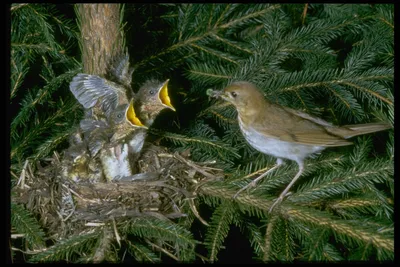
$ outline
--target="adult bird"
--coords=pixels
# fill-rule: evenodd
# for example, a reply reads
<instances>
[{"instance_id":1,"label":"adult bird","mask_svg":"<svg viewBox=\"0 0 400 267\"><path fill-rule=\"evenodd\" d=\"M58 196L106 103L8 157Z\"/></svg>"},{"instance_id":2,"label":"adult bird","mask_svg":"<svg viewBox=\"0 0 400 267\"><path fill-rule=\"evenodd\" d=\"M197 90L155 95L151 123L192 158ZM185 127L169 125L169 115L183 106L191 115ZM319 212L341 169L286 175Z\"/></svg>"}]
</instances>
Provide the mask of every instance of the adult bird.
<instances>
[{"instance_id":1,"label":"adult bird","mask_svg":"<svg viewBox=\"0 0 400 267\"><path fill-rule=\"evenodd\" d=\"M277 168L283 163L283 159L288 159L296 162L299 168L297 173L270 208L270 213L277 204L281 202L288 192L304 171L304 161L308 157L323 150L328 147L333 147L344 146L353 144L346 139L356 136L384 130L391 128L391 125L387 123L373 123L350 125L339 127L331 124L321 119L308 114L275 104L265 99L263 93L254 84L244 81L239 81L231 84L222 91L215 91L210 93L215 97L219 97L233 104L237 110L239 127L246 141L254 148L260 152L273 156L277 158L277 165L255 179L236 193L234 197L250 186L255 186L255 183Z\"/></svg>"}]
</instances>

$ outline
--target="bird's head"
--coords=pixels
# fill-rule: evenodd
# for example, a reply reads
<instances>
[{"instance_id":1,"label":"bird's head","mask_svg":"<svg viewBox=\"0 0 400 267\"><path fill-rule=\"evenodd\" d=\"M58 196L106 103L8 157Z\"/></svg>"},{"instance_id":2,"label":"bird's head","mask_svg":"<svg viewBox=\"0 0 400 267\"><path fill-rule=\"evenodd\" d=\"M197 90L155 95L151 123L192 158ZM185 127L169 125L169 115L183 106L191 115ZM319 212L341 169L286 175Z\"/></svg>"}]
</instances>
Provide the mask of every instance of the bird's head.
<instances>
[{"instance_id":1,"label":"bird's head","mask_svg":"<svg viewBox=\"0 0 400 267\"><path fill-rule=\"evenodd\" d=\"M168 92L168 85L169 79L165 80L167 81L162 82L155 80L149 80L142 85L137 94L137 97L142 105L146 109L153 109L158 111L158 112L165 108L171 109L175 112L175 109L172 104Z\"/></svg>"},{"instance_id":2,"label":"bird's head","mask_svg":"<svg viewBox=\"0 0 400 267\"><path fill-rule=\"evenodd\" d=\"M255 112L261 108L262 108L265 103L264 94L253 84L248 82L241 81L235 82L224 88L225 89L216 95L227 101L231 103L235 106L239 113L244 115L245 113L249 114Z\"/></svg>"},{"instance_id":3,"label":"bird's head","mask_svg":"<svg viewBox=\"0 0 400 267\"><path fill-rule=\"evenodd\" d=\"M132 99L129 104L122 104L116 107L111 113L108 119L109 119L109 125L110 125L115 129L119 129L144 128L148 128L148 127L144 125L137 115L134 106L134 100Z\"/></svg>"},{"instance_id":4,"label":"bird's head","mask_svg":"<svg viewBox=\"0 0 400 267\"><path fill-rule=\"evenodd\" d=\"M162 82L155 80L149 80L143 84L136 95L137 101L135 105L138 115L146 126L150 126L154 121L157 116L163 109L167 108L176 111L172 104L168 92L168 85L169 79L164 82Z\"/></svg>"}]
</instances>

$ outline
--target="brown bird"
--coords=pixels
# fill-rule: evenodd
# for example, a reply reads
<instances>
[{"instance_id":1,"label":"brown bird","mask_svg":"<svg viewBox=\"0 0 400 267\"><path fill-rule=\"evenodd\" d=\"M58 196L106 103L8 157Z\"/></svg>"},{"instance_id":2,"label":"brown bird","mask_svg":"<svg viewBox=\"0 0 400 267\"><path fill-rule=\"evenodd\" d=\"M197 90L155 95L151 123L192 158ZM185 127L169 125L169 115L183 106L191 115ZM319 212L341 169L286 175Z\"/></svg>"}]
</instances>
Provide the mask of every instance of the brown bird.
<instances>
[{"instance_id":1,"label":"brown bird","mask_svg":"<svg viewBox=\"0 0 400 267\"><path fill-rule=\"evenodd\" d=\"M304 160L308 157L323 150L328 147L347 146L353 144L345 139L360 135L385 130L393 127L387 123L374 123L350 125L339 127L331 124L319 118L314 117L302 112L274 104L265 99L263 94L254 84L243 81L235 82L228 86L222 91L217 92L213 91L212 96L221 98L233 104L238 112L238 120L241 131L245 139L252 147L261 152L277 158L277 165L255 179L250 183L235 194L234 199L241 192L250 186L255 186L255 183L277 168L283 163L283 159L288 159L296 162L299 167L299 171L280 195L278 199L274 202L269 211L271 212L276 205L281 202L289 190L304 171Z\"/></svg>"}]
</instances>

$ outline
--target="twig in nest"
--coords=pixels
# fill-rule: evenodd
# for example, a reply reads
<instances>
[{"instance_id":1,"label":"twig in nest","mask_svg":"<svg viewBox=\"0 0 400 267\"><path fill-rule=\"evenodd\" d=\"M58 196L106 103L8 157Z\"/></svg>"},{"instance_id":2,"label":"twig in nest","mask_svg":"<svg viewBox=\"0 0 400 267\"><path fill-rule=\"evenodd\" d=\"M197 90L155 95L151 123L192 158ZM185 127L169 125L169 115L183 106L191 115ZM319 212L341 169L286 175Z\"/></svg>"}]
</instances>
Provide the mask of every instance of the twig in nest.
<instances>
[{"instance_id":1,"label":"twig in nest","mask_svg":"<svg viewBox=\"0 0 400 267\"><path fill-rule=\"evenodd\" d=\"M160 170L161 167L159 159L157 155L155 153L154 155L155 163L157 170Z\"/></svg>"},{"instance_id":2,"label":"twig in nest","mask_svg":"<svg viewBox=\"0 0 400 267\"><path fill-rule=\"evenodd\" d=\"M63 222L67 221L74 213L76 209L76 207L72 196L71 195L71 189L67 187L64 185L62 185L66 188L67 188L69 196L71 200L73 208L72 209L72 210L68 216L64 219L62 219Z\"/></svg>"},{"instance_id":3,"label":"twig in nest","mask_svg":"<svg viewBox=\"0 0 400 267\"><path fill-rule=\"evenodd\" d=\"M11 234L11 239L15 239L25 237L25 234Z\"/></svg>"},{"instance_id":4,"label":"twig in nest","mask_svg":"<svg viewBox=\"0 0 400 267\"><path fill-rule=\"evenodd\" d=\"M115 220L116 219L112 218L114 231L116 240L119 246L120 247L121 247L121 243L120 242L121 238L119 234L116 226Z\"/></svg>"},{"instance_id":5,"label":"twig in nest","mask_svg":"<svg viewBox=\"0 0 400 267\"><path fill-rule=\"evenodd\" d=\"M21 184L21 189L23 189L25 185L25 179L27 168L29 162L27 159L24 164L23 168L21 172L21 174L18 181L17 186Z\"/></svg>"},{"instance_id":6,"label":"twig in nest","mask_svg":"<svg viewBox=\"0 0 400 267\"><path fill-rule=\"evenodd\" d=\"M95 227L99 227L104 226L107 224L103 223L89 222L84 225L86 226Z\"/></svg>"},{"instance_id":7,"label":"twig in nest","mask_svg":"<svg viewBox=\"0 0 400 267\"><path fill-rule=\"evenodd\" d=\"M73 194L79 198L84 201L87 201L91 203L95 203L98 204L98 201L87 199L84 198L76 192L70 188L63 184L62 186L66 188Z\"/></svg>"},{"instance_id":8,"label":"twig in nest","mask_svg":"<svg viewBox=\"0 0 400 267\"><path fill-rule=\"evenodd\" d=\"M54 158L56 159L58 164L60 163L60 158L59 154L55 151L54 151L53 155L54 153Z\"/></svg>"},{"instance_id":9,"label":"twig in nest","mask_svg":"<svg viewBox=\"0 0 400 267\"><path fill-rule=\"evenodd\" d=\"M166 254L166 255L179 262L179 258L178 258L172 254L168 251L161 247L153 243L146 239L146 242L153 247L162 252Z\"/></svg>"},{"instance_id":10,"label":"twig in nest","mask_svg":"<svg viewBox=\"0 0 400 267\"><path fill-rule=\"evenodd\" d=\"M11 175L12 175L14 178L19 179L19 178L14 172L10 170Z\"/></svg>"},{"instance_id":11,"label":"twig in nest","mask_svg":"<svg viewBox=\"0 0 400 267\"><path fill-rule=\"evenodd\" d=\"M209 226L209 224L202 218L198 212L194 203L194 199L192 198L190 198L189 200L188 198L189 206L193 212L195 216L199 219L200 222L207 226Z\"/></svg>"},{"instance_id":12,"label":"twig in nest","mask_svg":"<svg viewBox=\"0 0 400 267\"><path fill-rule=\"evenodd\" d=\"M191 161L185 159L181 156L179 154L175 154L174 157L182 162L186 164L205 176L205 177L209 178L216 179L217 177L205 171L201 168L192 162L189 162Z\"/></svg>"},{"instance_id":13,"label":"twig in nest","mask_svg":"<svg viewBox=\"0 0 400 267\"><path fill-rule=\"evenodd\" d=\"M182 188L178 188L174 186L166 184L162 181L133 181L135 182L131 183L134 187L135 185L148 186L154 186L165 187L181 193L186 197L188 198L192 198L193 196L190 192ZM122 182L114 183L117 184L122 184L127 185L128 182L120 181Z\"/></svg>"},{"instance_id":14,"label":"twig in nest","mask_svg":"<svg viewBox=\"0 0 400 267\"><path fill-rule=\"evenodd\" d=\"M162 214L157 212L147 211L146 211L141 213L144 215L151 216L160 220L169 221L171 220Z\"/></svg>"}]
</instances>

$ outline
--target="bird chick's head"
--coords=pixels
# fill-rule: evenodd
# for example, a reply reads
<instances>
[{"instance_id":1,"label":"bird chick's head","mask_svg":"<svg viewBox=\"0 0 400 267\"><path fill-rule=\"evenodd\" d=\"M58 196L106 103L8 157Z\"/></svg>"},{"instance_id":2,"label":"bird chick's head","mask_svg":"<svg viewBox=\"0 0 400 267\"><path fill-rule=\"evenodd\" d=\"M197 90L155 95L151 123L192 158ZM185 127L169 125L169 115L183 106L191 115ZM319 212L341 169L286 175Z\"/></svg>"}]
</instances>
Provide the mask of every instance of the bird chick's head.
<instances>
[{"instance_id":1,"label":"bird chick's head","mask_svg":"<svg viewBox=\"0 0 400 267\"><path fill-rule=\"evenodd\" d=\"M154 121L157 116L163 109L167 108L176 111L172 104L168 92L168 85L169 79L164 82L162 82L155 80L149 80L142 85L135 97L136 99L135 108L138 113L138 115L146 126L150 126Z\"/></svg>"},{"instance_id":2,"label":"bird chick's head","mask_svg":"<svg viewBox=\"0 0 400 267\"><path fill-rule=\"evenodd\" d=\"M168 92L168 86L169 78L165 82L161 82L156 80L150 80L143 84L139 90L136 97L138 98L142 106L146 106L146 108L151 109L151 108L156 109L160 111L165 108L171 109L175 112L175 109L172 104Z\"/></svg>"},{"instance_id":3,"label":"bird chick's head","mask_svg":"<svg viewBox=\"0 0 400 267\"><path fill-rule=\"evenodd\" d=\"M124 130L122 129L129 130L133 130L136 128L148 128L148 127L144 125L137 115L134 106L134 102L132 99L129 104L122 104L120 105L112 111L109 117L109 123L115 130L119 129Z\"/></svg>"},{"instance_id":4,"label":"bird chick's head","mask_svg":"<svg viewBox=\"0 0 400 267\"><path fill-rule=\"evenodd\" d=\"M219 95L223 99L231 103L235 106L239 113L249 113L263 107L265 103L264 94L253 84L248 82L241 81L235 82L226 87Z\"/></svg>"}]
</instances>

